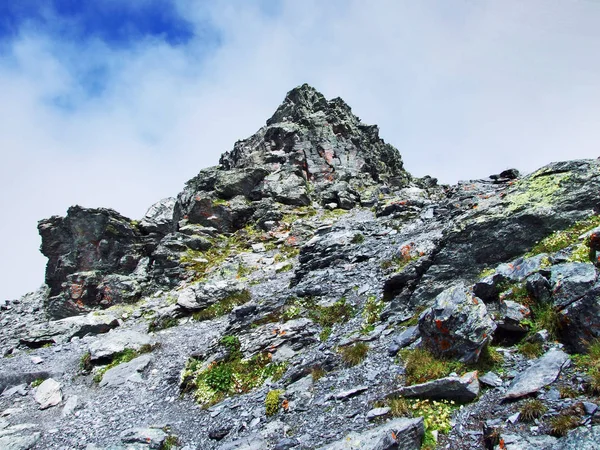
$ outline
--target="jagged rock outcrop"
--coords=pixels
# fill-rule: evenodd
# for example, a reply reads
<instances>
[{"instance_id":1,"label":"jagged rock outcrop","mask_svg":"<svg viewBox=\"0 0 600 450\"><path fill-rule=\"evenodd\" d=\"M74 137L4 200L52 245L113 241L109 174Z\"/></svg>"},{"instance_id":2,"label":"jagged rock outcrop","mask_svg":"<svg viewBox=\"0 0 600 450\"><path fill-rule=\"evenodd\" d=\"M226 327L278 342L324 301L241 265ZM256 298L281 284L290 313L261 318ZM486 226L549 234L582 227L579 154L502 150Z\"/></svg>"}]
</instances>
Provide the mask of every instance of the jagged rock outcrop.
<instances>
[{"instance_id":1,"label":"jagged rock outcrop","mask_svg":"<svg viewBox=\"0 0 600 450\"><path fill-rule=\"evenodd\" d=\"M139 298L139 287L133 279L124 278L134 272L144 257L151 253L154 243L144 238L134 222L110 209L89 209L76 206L69 208L66 218L55 216L39 222L38 227L42 240L41 251L48 259L46 271L46 283L50 289L47 305L47 311L53 318L60 318L88 312L93 308L101 307L105 308L119 302Z\"/></svg>"}]
</instances>

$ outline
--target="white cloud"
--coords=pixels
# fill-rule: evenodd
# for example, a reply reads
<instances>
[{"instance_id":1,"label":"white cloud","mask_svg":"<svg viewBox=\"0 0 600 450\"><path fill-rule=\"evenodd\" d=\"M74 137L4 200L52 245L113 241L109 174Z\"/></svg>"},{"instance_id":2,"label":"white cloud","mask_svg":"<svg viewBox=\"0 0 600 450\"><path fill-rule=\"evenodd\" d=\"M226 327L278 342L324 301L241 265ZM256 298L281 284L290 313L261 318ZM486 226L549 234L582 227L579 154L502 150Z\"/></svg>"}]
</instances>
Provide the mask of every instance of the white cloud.
<instances>
[{"instance_id":1,"label":"white cloud","mask_svg":"<svg viewBox=\"0 0 600 450\"><path fill-rule=\"evenodd\" d=\"M181 0L177 5L203 31L208 16L220 32L220 46L205 48L204 33L184 47L171 47L159 40L147 39L128 49L109 48L100 42L60 42L27 27L12 47L12 56L0 60L0 148L2 152L0 206L3 212L0 296L15 297L42 283L44 258L38 253L37 220L53 214L64 214L70 204L111 207L131 217L140 217L152 202L178 192L185 181L203 167L216 163L221 153L262 126L290 88L307 81L329 97L342 96L365 122L379 124L383 138L400 149L408 169L417 175L431 174L449 183L459 178L479 178L512 166L528 171L553 160L598 156L597 144L600 133L596 123L600 114L599 4L587 1L421 1L291 1L280 3L276 12L266 13L248 2L206 4L196 1ZM107 67L107 83L100 96L88 97L79 77L90 67ZM58 109L49 101L60 94L75 105L72 111Z\"/></svg>"}]
</instances>

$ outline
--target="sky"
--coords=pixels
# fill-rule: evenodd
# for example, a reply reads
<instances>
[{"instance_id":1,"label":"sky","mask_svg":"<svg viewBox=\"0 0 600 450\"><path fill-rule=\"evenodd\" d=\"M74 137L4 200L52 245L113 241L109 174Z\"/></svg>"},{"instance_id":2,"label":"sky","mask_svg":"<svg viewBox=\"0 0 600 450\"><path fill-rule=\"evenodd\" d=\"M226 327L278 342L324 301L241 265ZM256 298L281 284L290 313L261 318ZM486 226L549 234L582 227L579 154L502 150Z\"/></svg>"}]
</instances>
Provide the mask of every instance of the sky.
<instances>
[{"instance_id":1,"label":"sky","mask_svg":"<svg viewBox=\"0 0 600 450\"><path fill-rule=\"evenodd\" d=\"M341 96L365 123L379 125L382 137L400 150L407 169L416 176L431 175L446 183L484 177L514 166L526 173L552 161L600 157L600 0L372 0L304 0L300 1L250 0L211 1L193 0L95 0L23 0L0 2L0 207L3 215L0 221L0 298L16 298L41 286L46 259L39 253L38 219L65 214L69 205L112 208L133 219L139 219L153 202L175 194L202 168L217 164L219 155L263 126L290 89L307 81L329 98Z\"/></svg>"}]
</instances>

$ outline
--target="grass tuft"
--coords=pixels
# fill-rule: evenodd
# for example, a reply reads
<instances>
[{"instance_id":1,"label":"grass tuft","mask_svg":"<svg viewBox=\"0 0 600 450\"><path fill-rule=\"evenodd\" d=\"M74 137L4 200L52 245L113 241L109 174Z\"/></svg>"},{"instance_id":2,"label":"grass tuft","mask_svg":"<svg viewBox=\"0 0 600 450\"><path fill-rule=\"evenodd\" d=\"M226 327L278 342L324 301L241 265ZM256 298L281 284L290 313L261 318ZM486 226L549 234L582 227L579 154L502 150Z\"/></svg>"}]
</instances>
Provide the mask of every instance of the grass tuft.
<instances>
[{"instance_id":1,"label":"grass tuft","mask_svg":"<svg viewBox=\"0 0 600 450\"><path fill-rule=\"evenodd\" d=\"M366 358L369 348L368 344L361 342L360 342L344 347L339 350L341 354L343 360L347 367L351 367L355 366L359 364Z\"/></svg>"},{"instance_id":2,"label":"grass tuft","mask_svg":"<svg viewBox=\"0 0 600 450\"><path fill-rule=\"evenodd\" d=\"M520 410L520 417L522 421L527 422L532 422L536 419L541 418L548 409L540 400L536 399L532 399L524 403Z\"/></svg>"}]
</instances>

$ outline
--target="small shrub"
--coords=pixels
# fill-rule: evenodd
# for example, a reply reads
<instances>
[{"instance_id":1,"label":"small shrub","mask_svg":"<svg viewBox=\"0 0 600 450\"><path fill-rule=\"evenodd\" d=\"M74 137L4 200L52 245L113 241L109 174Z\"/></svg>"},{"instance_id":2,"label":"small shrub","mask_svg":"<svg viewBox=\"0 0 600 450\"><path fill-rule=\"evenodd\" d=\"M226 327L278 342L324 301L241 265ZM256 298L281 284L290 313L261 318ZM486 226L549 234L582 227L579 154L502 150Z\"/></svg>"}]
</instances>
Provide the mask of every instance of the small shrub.
<instances>
[{"instance_id":1,"label":"small shrub","mask_svg":"<svg viewBox=\"0 0 600 450\"><path fill-rule=\"evenodd\" d=\"M313 382L316 382L324 376L326 375L326 372L322 367L319 366L315 367L311 370L311 374Z\"/></svg>"},{"instance_id":2,"label":"small shrub","mask_svg":"<svg viewBox=\"0 0 600 450\"><path fill-rule=\"evenodd\" d=\"M237 358L232 358L219 362L213 363L206 368L202 367L201 363L196 359L190 358L182 373L180 387L182 394L193 392L195 398L204 408L219 402L228 396L247 392L261 385L269 378L275 381L282 377L287 367L287 363L272 363L269 353L258 354L248 359L241 359L241 353L237 353ZM227 339L228 344L235 348L237 344L231 339Z\"/></svg>"},{"instance_id":3,"label":"small shrub","mask_svg":"<svg viewBox=\"0 0 600 450\"><path fill-rule=\"evenodd\" d=\"M543 347L541 343L537 342L523 342L517 346L519 352L528 358L532 359L533 358L537 358L543 354Z\"/></svg>"},{"instance_id":4,"label":"small shrub","mask_svg":"<svg viewBox=\"0 0 600 450\"><path fill-rule=\"evenodd\" d=\"M283 266L277 269L276 268L276 273L281 273L289 271L293 269L293 265L292 263L288 263Z\"/></svg>"},{"instance_id":5,"label":"small shrub","mask_svg":"<svg viewBox=\"0 0 600 450\"><path fill-rule=\"evenodd\" d=\"M178 437L173 435L168 435L170 436L167 436L162 445L160 449L161 450L172 450L179 446L180 446L180 441Z\"/></svg>"},{"instance_id":6,"label":"small shrub","mask_svg":"<svg viewBox=\"0 0 600 450\"><path fill-rule=\"evenodd\" d=\"M240 359L242 357L241 348L241 344L238 337L230 335L226 335L221 338L220 342L227 350L229 352L228 359L232 360L236 359Z\"/></svg>"},{"instance_id":7,"label":"small shrub","mask_svg":"<svg viewBox=\"0 0 600 450\"><path fill-rule=\"evenodd\" d=\"M279 411L281 405L280 400L284 390L272 390L267 393L265 400L265 406L267 418L274 415Z\"/></svg>"},{"instance_id":8,"label":"small shrub","mask_svg":"<svg viewBox=\"0 0 600 450\"><path fill-rule=\"evenodd\" d=\"M91 362L91 353L88 351L82 355L79 362L79 366L82 372L89 373L92 369L93 368Z\"/></svg>"},{"instance_id":9,"label":"small shrub","mask_svg":"<svg viewBox=\"0 0 600 450\"><path fill-rule=\"evenodd\" d=\"M150 321L148 328L148 332L154 332L174 327L176 327L179 323L178 319L173 317L159 317Z\"/></svg>"},{"instance_id":10,"label":"small shrub","mask_svg":"<svg viewBox=\"0 0 600 450\"><path fill-rule=\"evenodd\" d=\"M381 299L379 302L375 296L369 296L366 301L363 313L364 320L363 327L371 325L379 321L381 312L382 312L384 307L384 303Z\"/></svg>"},{"instance_id":11,"label":"small shrub","mask_svg":"<svg viewBox=\"0 0 600 450\"><path fill-rule=\"evenodd\" d=\"M587 389L592 395L600 394L600 339L596 338L587 344L587 349L586 347L587 354L583 355L573 355L572 358L579 369L585 371L588 379L587 382Z\"/></svg>"},{"instance_id":12,"label":"small shrub","mask_svg":"<svg viewBox=\"0 0 600 450\"><path fill-rule=\"evenodd\" d=\"M353 315L354 311L351 305L347 304L346 299L343 297L330 306L323 306L313 303L314 304L307 303L306 306L309 312L309 318L323 327L330 327L337 323L341 323L350 319Z\"/></svg>"},{"instance_id":13,"label":"small shrub","mask_svg":"<svg viewBox=\"0 0 600 450\"><path fill-rule=\"evenodd\" d=\"M345 364L349 367L355 366L362 362L366 358L369 348L368 344L361 342L341 348L340 352L343 360Z\"/></svg>"},{"instance_id":14,"label":"small shrub","mask_svg":"<svg viewBox=\"0 0 600 450\"><path fill-rule=\"evenodd\" d=\"M550 419L549 423L550 427L550 433L557 437L562 437L566 435L570 430L575 428L579 426L580 420L579 418L573 415L567 414L560 414Z\"/></svg>"},{"instance_id":15,"label":"small shrub","mask_svg":"<svg viewBox=\"0 0 600 450\"><path fill-rule=\"evenodd\" d=\"M332 328L328 326L323 328L319 335L319 338L321 342L326 342L329 338L332 332Z\"/></svg>"},{"instance_id":16,"label":"small shrub","mask_svg":"<svg viewBox=\"0 0 600 450\"><path fill-rule=\"evenodd\" d=\"M32 387L35 388L42 384L45 381L44 378L36 378L31 384Z\"/></svg>"},{"instance_id":17,"label":"small shrub","mask_svg":"<svg viewBox=\"0 0 600 450\"><path fill-rule=\"evenodd\" d=\"M353 237L351 241L352 244L358 244L363 243L365 239L364 235L360 233L356 233Z\"/></svg>"},{"instance_id":18,"label":"small shrub","mask_svg":"<svg viewBox=\"0 0 600 450\"><path fill-rule=\"evenodd\" d=\"M520 417L522 421L527 422L531 422L543 416L543 415L548 409L540 400L536 399L532 399L524 403L520 410Z\"/></svg>"},{"instance_id":19,"label":"small shrub","mask_svg":"<svg viewBox=\"0 0 600 450\"><path fill-rule=\"evenodd\" d=\"M575 398L579 395L577 391L573 388L569 386L561 386L559 389L560 397L561 399L570 398Z\"/></svg>"}]
</instances>

